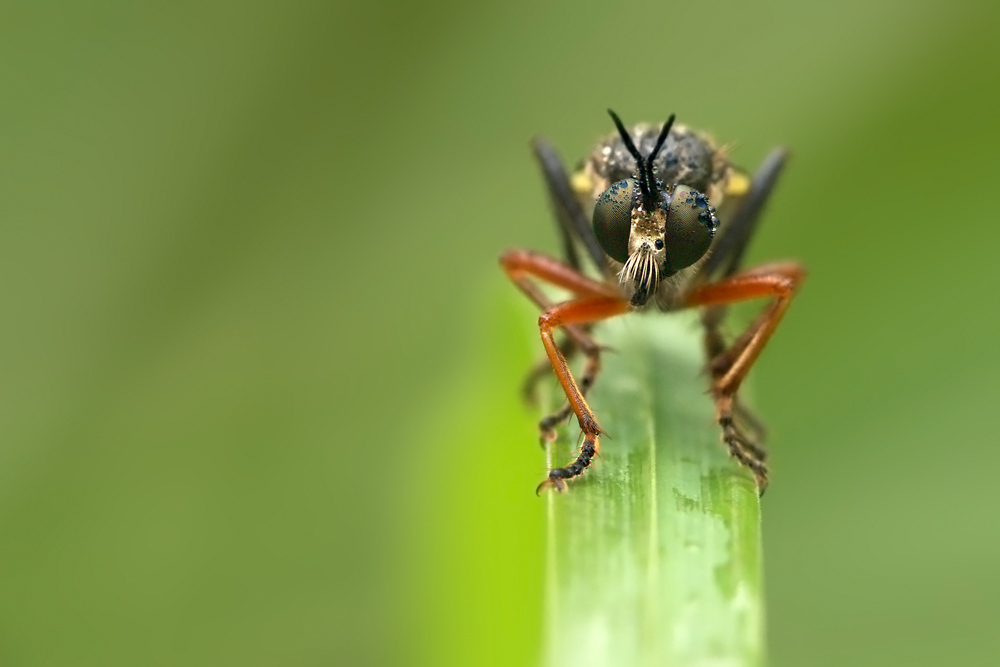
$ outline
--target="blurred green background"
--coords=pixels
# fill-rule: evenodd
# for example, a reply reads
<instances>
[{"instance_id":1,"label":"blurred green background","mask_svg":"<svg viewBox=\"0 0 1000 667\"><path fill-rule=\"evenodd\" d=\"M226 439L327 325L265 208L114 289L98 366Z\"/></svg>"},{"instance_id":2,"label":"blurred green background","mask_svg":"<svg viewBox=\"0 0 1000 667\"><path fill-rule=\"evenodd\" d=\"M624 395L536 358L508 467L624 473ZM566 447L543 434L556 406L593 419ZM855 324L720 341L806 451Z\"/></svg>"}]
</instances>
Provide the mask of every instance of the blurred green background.
<instances>
[{"instance_id":1,"label":"blurred green background","mask_svg":"<svg viewBox=\"0 0 1000 667\"><path fill-rule=\"evenodd\" d=\"M11 2L0 5L0 427L0 665L532 665L540 651L544 505L531 492L545 471L529 411L517 396L523 370L541 354L531 309L503 279L495 258L504 247L558 248L528 139L543 133L573 162L611 128L604 110L611 105L628 121L660 121L670 112L732 144L734 160L752 168L774 144L791 146L794 156L751 254L751 261L799 257L812 275L753 376L757 407L771 426L774 478L763 508L770 654L772 665L995 665L1000 653L999 447L995 424L997 311L993 256L1000 239L996 152L1000 5L984 2L534 3Z\"/></svg>"}]
</instances>

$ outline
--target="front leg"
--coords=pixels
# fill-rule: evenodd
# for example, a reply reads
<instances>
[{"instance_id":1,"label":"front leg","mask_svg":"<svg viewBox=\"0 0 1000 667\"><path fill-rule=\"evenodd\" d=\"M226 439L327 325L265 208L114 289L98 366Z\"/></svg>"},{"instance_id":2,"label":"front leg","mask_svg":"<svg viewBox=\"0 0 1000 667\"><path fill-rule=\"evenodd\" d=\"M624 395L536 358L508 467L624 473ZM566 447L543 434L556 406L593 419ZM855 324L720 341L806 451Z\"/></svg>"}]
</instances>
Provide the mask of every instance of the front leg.
<instances>
[{"instance_id":1,"label":"front leg","mask_svg":"<svg viewBox=\"0 0 1000 667\"><path fill-rule=\"evenodd\" d=\"M625 313L629 308L629 302L619 296L582 298L553 307L539 318L539 325L542 341L554 371L578 420L584 439L580 452L574 461L565 467L552 469L536 491L550 486L560 490L565 489L565 480L579 476L591 463L599 450L598 439L602 431L594 414L573 377L565 359L554 340L553 333L556 327L600 321Z\"/></svg>"},{"instance_id":2,"label":"front leg","mask_svg":"<svg viewBox=\"0 0 1000 667\"><path fill-rule=\"evenodd\" d=\"M763 465L768 455L763 445L766 429L758 417L734 393L731 408L731 417L727 419L723 414L719 420L724 423L724 428L729 428L729 433L723 438L727 442L739 440L742 444L740 451L746 451L758 464ZM728 310L727 306L713 306L704 309L701 317L704 330L704 346L706 357L709 361L707 370L711 376L713 385L723 377L728 369L726 352L728 345L722 332L722 324ZM747 436L743 430L745 426L753 436ZM762 473L766 480L766 468ZM734 457L740 458L735 452Z\"/></svg>"},{"instance_id":3,"label":"front leg","mask_svg":"<svg viewBox=\"0 0 1000 667\"><path fill-rule=\"evenodd\" d=\"M501 265L508 276L523 293L546 313L553 311L556 307L537 286L533 280L543 281L570 291L576 296L583 299L620 299L617 289L587 277L572 267L541 253L512 249L501 256ZM567 336L559 351L563 362L576 350L582 351L586 358L586 364L578 388L584 396L594 383L601 368L600 357L601 347L589 336L585 322L562 324ZM539 421L540 437L543 444L552 441L556 435L555 427L573 413L573 406L569 404ZM525 394L530 398L535 383L543 373L551 370L551 357L534 368L529 374L525 384Z\"/></svg>"},{"instance_id":4,"label":"front leg","mask_svg":"<svg viewBox=\"0 0 1000 667\"><path fill-rule=\"evenodd\" d=\"M712 379L712 393L716 404L717 418L723 432L723 439L733 457L753 472L762 495L768 485L768 475L764 451L743 432L733 416L740 409L736 394L747 374L778 325L805 276L805 270L795 262L763 266L713 283L697 286L687 296L684 303L688 306L709 306L706 316L706 347L709 357L709 369ZM726 349L718 330L718 320L725 305L762 297L772 297L772 301L737 339Z\"/></svg>"}]
</instances>

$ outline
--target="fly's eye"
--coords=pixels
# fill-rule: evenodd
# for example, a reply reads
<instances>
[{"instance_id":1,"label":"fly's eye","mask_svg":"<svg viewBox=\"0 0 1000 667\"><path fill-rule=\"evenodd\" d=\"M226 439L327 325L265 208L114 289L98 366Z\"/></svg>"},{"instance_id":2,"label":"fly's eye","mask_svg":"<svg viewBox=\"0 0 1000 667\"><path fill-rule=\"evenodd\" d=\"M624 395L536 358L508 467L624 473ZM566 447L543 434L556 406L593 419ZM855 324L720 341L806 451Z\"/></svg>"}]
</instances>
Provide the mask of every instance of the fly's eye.
<instances>
[{"instance_id":1,"label":"fly's eye","mask_svg":"<svg viewBox=\"0 0 1000 667\"><path fill-rule=\"evenodd\" d=\"M623 264L629 260L628 245L631 232L632 209L639 194L639 184L633 179L626 179L613 184L598 197L593 214L593 226L596 237L601 246L610 257Z\"/></svg>"},{"instance_id":2,"label":"fly's eye","mask_svg":"<svg viewBox=\"0 0 1000 667\"><path fill-rule=\"evenodd\" d=\"M714 209L709 203L707 197L698 191L683 185L677 185L674 190L667 211L666 225L664 239L667 249L666 269L674 273L697 262L708 250L718 224Z\"/></svg>"}]
</instances>

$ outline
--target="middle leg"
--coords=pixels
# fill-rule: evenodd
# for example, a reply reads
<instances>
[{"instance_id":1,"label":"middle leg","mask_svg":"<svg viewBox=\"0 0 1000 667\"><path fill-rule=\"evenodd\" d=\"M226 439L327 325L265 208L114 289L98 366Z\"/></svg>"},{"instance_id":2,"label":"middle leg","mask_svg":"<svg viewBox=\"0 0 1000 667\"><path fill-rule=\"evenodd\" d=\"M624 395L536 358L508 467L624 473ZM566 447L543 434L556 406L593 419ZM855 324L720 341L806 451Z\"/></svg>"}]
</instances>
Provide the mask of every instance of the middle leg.
<instances>
[{"instance_id":1,"label":"middle leg","mask_svg":"<svg viewBox=\"0 0 1000 667\"><path fill-rule=\"evenodd\" d=\"M602 432L594 414L573 377L566 362L553 337L554 330L561 326L594 322L617 316L628 311L629 303L620 296L583 298L556 306L539 317L539 327L544 347L557 377L577 418L585 439L577 457L566 467L552 469L545 480L538 487L538 491L550 486L560 490L565 489L565 480L579 476L591 463L598 451L598 439Z\"/></svg>"}]
</instances>

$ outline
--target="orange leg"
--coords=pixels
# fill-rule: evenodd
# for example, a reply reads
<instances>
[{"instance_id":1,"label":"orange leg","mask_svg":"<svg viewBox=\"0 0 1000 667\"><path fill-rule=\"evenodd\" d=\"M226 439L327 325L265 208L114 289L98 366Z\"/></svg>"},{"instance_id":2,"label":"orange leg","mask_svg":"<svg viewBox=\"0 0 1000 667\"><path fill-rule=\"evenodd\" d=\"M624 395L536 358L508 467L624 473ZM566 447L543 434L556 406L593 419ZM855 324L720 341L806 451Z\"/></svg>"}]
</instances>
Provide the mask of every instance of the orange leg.
<instances>
[{"instance_id":1,"label":"orange leg","mask_svg":"<svg viewBox=\"0 0 1000 667\"><path fill-rule=\"evenodd\" d=\"M697 286L688 293L684 301L687 306L714 306L706 316L706 347L710 353L709 368L712 378L712 392L716 405L718 421L723 430L723 438L732 456L753 472L762 494L766 488L768 479L763 450L745 436L734 420L734 405L739 387L782 318L799 286L805 278L805 270L796 263L782 263L762 266L724 279L718 282ZM717 329L718 321L713 315L719 306L762 297L772 297L773 301L726 350Z\"/></svg>"},{"instance_id":2,"label":"orange leg","mask_svg":"<svg viewBox=\"0 0 1000 667\"><path fill-rule=\"evenodd\" d=\"M541 253L521 250L512 250L503 254L500 259L503 269L520 290L544 312L550 310L554 305L538 288L531 278L534 277L568 290L578 296L588 296L613 295L617 293L606 286L581 274L575 269ZM593 383L600 369L599 348L582 327L566 326L568 338L561 347L564 356L570 356L577 349L583 350L587 357L587 363L579 385L585 394ZM539 424L543 444L555 438L555 426L567 418L572 410L568 404L563 409L542 419ZM522 392L530 403L534 401L534 385L552 369L548 359L544 359L528 373Z\"/></svg>"},{"instance_id":3,"label":"orange leg","mask_svg":"<svg viewBox=\"0 0 1000 667\"><path fill-rule=\"evenodd\" d=\"M572 463L565 467L551 470L538 489L553 486L561 491L564 487L564 480L580 475L598 452L598 437L602 432L592 411L574 379L563 356L553 338L553 331L560 326L600 321L625 313L629 308L629 302L619 296L611 297L583 298L556 306L539 317L539 326L543 343L550 361L571 406L578 419L584 438L580 453Z\"/></svg>"},{"instance_id":4,"label":"orange leg","mask_svg":"<svg viewBox=\"0 0 1000 667\"><path fill-rule=\"evenodd\" d=\"M584 442L576 459L566 467L553 469L539 487L553 486L559 489L564 489L566 479L578 476L589 466L598 449L598 440L601 430L580 388L572 376L565 358L553 336L555 329L564 327L575 343L587 354L588 364L582 383L585 389L591 384L599 369L599 346L578 326L599 321L627 312L629 305L615 288L586 277L570 267L544 255L527 251L510 251L501 256L501 264L511 279L533 301L546 311L539 318L540 335L549 360L584 434ZM578 299L554 306L530 279L530 276L549 282L573 292ZM548 420L560 417L561 412L541 422L543 432L555 425Z\"/></svg>"},{"instance_id":5,"label":"orange leg","mask_svg":"<svg viewBox=\"0 0 1000 667\"><path fill-rule=\"evenodd\" d=\"M511 250L504 253L500 259L501 265L508 276L526 296L544 311L552 309L554 305L542 292L530 278L534 277L567 290L579 297L619 297L617 290L580 273L575 269L555 259L540 253L523 250ZM580 328L567 325L566 329L572 340L586 353L599 348Z\"/></svg>"},{"instance_id":6,"label":"orange leg","mask_svg":"<svg viewBox=\"0 0 1000 667\"><path fill-rule=\"evenodd\" d=\"M600 282L590 279L572 268L546 255L530 251L512 250L501 255L501 264L508 276L543 312L551 310L554 306L532 279L539 279L570 291L578 297L613 297L617 295L617 291ZM586 356L586 364L578 386L585 395L600 372L600 348L589 336L584 327L570 325L565 327L568 337L560 348L564 358L569 356L577 349L581 349ZM572 412L572 407L568 402L562 409L545 417L539 422L540 438L543 445L555 439L557 425L567 419ZM547 372L551 372L551 362L546 358L528 374L524 388L524 395L530 400L533 395L534 384Z\"/></svg>"}]
</instances>

